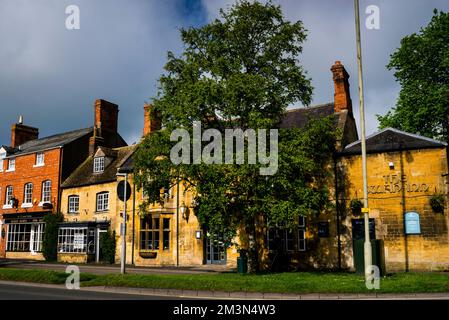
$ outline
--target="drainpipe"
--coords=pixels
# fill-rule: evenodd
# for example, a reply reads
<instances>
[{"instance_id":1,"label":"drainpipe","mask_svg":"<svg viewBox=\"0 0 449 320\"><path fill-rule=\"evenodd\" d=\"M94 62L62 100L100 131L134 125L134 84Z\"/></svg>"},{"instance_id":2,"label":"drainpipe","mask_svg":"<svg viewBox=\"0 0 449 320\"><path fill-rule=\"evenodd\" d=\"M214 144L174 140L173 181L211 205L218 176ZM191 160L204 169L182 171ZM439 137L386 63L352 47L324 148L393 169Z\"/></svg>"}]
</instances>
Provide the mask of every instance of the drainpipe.
<instances>
[{"instance_id":1,"label":"drainpipe","mask_svg":"<svg viewBox=\"0 0 449 320\"><path fill-rule=\"evenodd\" d=\"M176 244L177 248L176 253L176 266L179 267L179 188L179 175L178 173L177 182L177 188L176 207Z\"/></svg>"}]
</instances>

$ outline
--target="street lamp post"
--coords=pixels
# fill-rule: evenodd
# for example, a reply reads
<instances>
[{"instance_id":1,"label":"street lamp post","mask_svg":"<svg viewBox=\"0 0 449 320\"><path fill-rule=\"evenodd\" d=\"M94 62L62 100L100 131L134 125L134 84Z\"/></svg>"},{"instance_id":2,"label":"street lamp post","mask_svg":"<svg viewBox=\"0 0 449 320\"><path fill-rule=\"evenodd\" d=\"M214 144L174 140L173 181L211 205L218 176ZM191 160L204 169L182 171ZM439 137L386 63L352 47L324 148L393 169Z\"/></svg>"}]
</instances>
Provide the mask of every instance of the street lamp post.
<instances>
[{"instance_id":1,"label":"street lamp post","mask_svg":"<svg viewBox=\"0 0 449 320\"><path fill-rule=\"evenodd\" d=\"M372 264L372 252L369 229L369 216L368 197L367 174L366 144L365 122L364 105L364 92L363 83L362 60L361 40L360 31L359 1L360 0L354 0L355 14L356 37L358 72L358 85L359 95L360 117L361 139L363 185L364 205L363 211L364 213L364 229L365 233L364 252L365 278L367 278L370 274L370 268Z\"/></svg>"},{"instance_id":2,"label":"street lamp post","mask_svg":"<svg viewBox=\"0 0 449 320\"><path fill-rule=\"evenodd\" d=\"M124 197L124 207L123 218L123 222L121 225L122 249L121 250L121 274L125 274L126 272L126 232L127 210L127 190L128 174L126 173L117 173L117 176L122 176L125 178Z\"/></svg>"}]
</instances>

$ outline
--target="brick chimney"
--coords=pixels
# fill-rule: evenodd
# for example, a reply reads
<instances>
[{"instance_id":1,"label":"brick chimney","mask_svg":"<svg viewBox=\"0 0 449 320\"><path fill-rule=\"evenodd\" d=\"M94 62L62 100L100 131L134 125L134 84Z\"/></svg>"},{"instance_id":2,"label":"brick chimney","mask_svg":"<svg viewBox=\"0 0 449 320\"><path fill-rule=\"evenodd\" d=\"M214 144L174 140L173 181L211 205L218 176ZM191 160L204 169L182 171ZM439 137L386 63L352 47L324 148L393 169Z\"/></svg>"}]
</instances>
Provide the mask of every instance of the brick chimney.
<instances>
[{"instance_id":1,"label":"brick chimney","mask_svg":"<svg viewBox=\"0 0 449 320\"><path fill-rule=\"evenodd\" d=\"M38 128L31 127L29 126L23 125L23 118L21 115L19 118L19 122L15 124L12 125L11 130L11 147L15 148L24 143L33 140L38 139L39 132Z\"/></svg>"},{"instance_id":2,"label":"brick chimney","mask_svg":"<svg viewBox=\"0 0 449 320\"><path fill-rule=\"evenodd\" d=\"M115 104L102 99L96 99L94 107L94 115L95 113L94 126L99 130L97 135L102 136L103 132L113 133L117 133L118 125L118 111L119 113L118 105Z\"/></svg>"},{"instance_id":3,"label":"brick chimney","mask_svg":"<svg viewBox=\"0 0 449 320\"><path fill-rule=\"evenodd\" d=\"M105 141L103 137L100 135L99 130L97 127L94 127L93 135L89 140L89 155L92 156L95 154L96 150L99 146L103 146Z\"/></svg>"},{"instance_id":4,"label":"brick chimney","mask_svg":"<svg viewBox=\"0 0 449 320\"><path fill-rule=\"evenodd\" d=\"M148 104L144 104L144 123L143 136L147 136L146 135L161 129L161 120L159 115L154 112L152 105Z\"/></svg>"},{"instance_id":5,"label":"brick chimney","mask_svg":"<svg viewBox=\"0 0 449 320\"><path fill-rule=\"evenodd\" d=\"M352 114L352 100L351 100L349 87L350 87L348 79L349 79L349 75L340 61L336 61L334 65L330 68L333 74L334 88L334 110L336 113L347 109L349 113Z\"/></svg>"}]
</instances>

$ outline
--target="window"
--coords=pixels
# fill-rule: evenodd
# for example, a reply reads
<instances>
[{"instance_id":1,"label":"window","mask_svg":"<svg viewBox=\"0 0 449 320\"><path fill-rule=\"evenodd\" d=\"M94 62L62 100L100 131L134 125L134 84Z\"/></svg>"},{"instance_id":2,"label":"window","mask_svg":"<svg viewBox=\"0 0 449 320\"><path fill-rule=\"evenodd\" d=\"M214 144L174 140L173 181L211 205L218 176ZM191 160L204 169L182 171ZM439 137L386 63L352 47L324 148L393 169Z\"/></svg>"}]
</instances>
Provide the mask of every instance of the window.
<instances>
[{"instance_id":1,"label":"window","mask_svg":"<svg viewBox=\"0 0 449 320\"><path fill-rule=\"evenodd\" d=\"M21 224L9 224L8 231L7 244L6 251L27 252L40 252L42 249L42 242L44 230L44 223L23 223Z\"/></svg>"},{"instance_id":2,"label":"window","mask_svg":"<svg viewBox=\"0 0 449 320\"><path fill-rule=\"evenodd\" d=\"M78 195L68 196L68 212L71 213L78 213L79 211L79 197Z\"/></svg>"},{"instance_id":3,"label":"window","mask_svg":"<svg viewBox=\"0 0 449 320\"><path fill-rule=\"evenodd\" d=\"M12 186L8 186L6 187L5 198L5 205L11 205L11 201L13 197L13 188Z\"/></svg>"},{"instance_id":4,"label":"window","mask_svg":"<svg viewBox=\"0 0 449 320\"><path fill-rule=\"evenodd\" d=\"M23 204L32 204L32 198L33 188L33 184L31 183L26 183L24 189L24 195Z\"/></svg>"},{"instance_id":5,"label":"window","mask_svg":"<svg viewBox=\"0 0 449 320\"><path fill-rule=\"evenodd\" d=\"M105 211L109 210L109 192L103 192L97 194L96 205L96 211L99 212Z\"/></svg>"},{"instance_id":6,"label":"window","mask_svg":"<svg viewBox=\"0 0 449 320\"><path fill-rule=\"evenodd\" d=\"M93 172L96 173L100 173L104 172L105 166L105 158L103 157L98 157L94 158L94 165Z\"/></svg>"},{"instance_id":7,"label":"window","mask_svg":"<svg viewBox=\"0 0 449 320\"><path fill-rule=\"evenodd\" d=\"M297 232L296 240L295 237L295 231L287 229L281 226L272 227L267 230L266 237L266 243L268 250L272 251L281 250L291 252L296 250L301 251L306 251L306 240L305 238L306 222L305 218L301 216L298 221ZM297 244L297 248L295 248L295 243Z\"/></svg>"},{"instance_id":8,"label":"window","mask_svg":"<svg viewBox=\"0 0 449 320\"><path fill-rule=\"evenodd\" d=\"M36 162L35 166L43 166L45 164L44 161L44 153L42 152L36 154Z\"/></svg>"},{"instance_id":9,"label":"window","mask_svg":"<svg viewBox=\"0 0 449 320\"><path fill-rule=\"evenodd\" d=\"M140 250L160 250L160 239L162 235L162 250L170 250L170 218L165 218L155 217L152 215L148 215L141 219L140 242Z\"/></svg>"},{"instance_id":10,"label":"window","mask_svg":"<svg viewBox=\"0 0 449 320\"><path fill-rule=\"evenodd\" d=\"M3 172L3 169L4 161L0 156L0 172Z\"/></svg>"},{"instance_id":11,"label":"window","mask_svg":"<svg viewBox=\"0 0 449 320\"><path fill-rule=\"evenodd\" d=\"M42 182L42 203L50 203L51 201L51 181L49 180Z\"/></svg>"},{"instance_id":12,"label":"window","mask_svg":"<svg viewBox=\"0 0 449 320\"><path fill-rule=\"evenodd\" d=\"M8 160L8 167L7 171L14 171L15 169L15 160L16 159L12 158Z\"/></svg>"},{"instance_id":13,"label":"window","mask_svg":"<svg viewBox=\"0 0 449 320\"><path fill-rule=\"evenodd\" d=\"M170 248L170 219L168 218L163 218L163 250L169 250Z\"/></svg>"},{"instance_id":14,"label":"window","mask_svg":"<svg viewBox=\"0 0 449 320\"><path fill-rule=\"evenodd\" d=\"M298 250L301 251L305 251L306 249L306 240L305 236L306 226L306 218L302 216L299 217L298 230Z\"/></svg>"},{"instance_id":15,"label":"window","mask_svg":"<svg viewBox=\"0 0 449 320\"><path fill-rule=\"evenodd\" d=\"M87 227L63 227L59 228L58 235L58 252L63 253L86 253L88 244L87 241Z\"/></svg>"}]
</instances>

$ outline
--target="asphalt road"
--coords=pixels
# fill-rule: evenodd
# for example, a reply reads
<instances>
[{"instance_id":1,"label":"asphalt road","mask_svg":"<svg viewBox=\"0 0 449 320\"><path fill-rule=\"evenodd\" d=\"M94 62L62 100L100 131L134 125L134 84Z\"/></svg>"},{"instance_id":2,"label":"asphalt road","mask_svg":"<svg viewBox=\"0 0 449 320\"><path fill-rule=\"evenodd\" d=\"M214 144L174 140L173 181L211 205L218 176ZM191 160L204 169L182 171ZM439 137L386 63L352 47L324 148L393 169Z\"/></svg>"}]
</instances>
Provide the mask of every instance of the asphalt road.
<instances>
[{"instance_id":1,"label":"asphalt road","mask_svg":"<svg viewBox=\"0 0 449 320\"><path fill-rule=\"evenodd\" d=\"M177 300L181 298L174 298L163 296L137 295L89 291L83 290L70 290L63 288L52 288L32 286L9 284L0 284L0 300L168 300L166 299Z\"/></svg>"}]
</instances>

